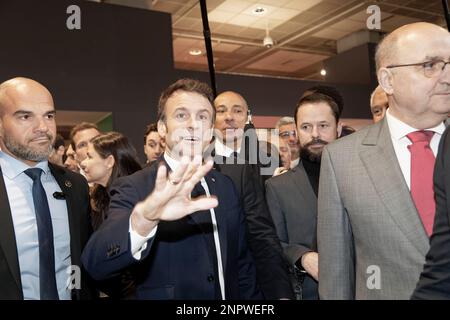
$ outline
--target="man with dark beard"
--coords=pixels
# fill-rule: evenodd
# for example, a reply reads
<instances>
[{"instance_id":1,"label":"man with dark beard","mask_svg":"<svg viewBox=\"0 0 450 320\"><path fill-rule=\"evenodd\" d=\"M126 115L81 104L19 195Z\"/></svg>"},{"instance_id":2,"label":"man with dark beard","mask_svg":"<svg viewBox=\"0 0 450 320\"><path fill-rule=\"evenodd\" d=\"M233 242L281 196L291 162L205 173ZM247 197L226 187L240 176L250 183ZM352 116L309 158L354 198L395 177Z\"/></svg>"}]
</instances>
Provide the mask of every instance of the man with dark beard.
<instances>
[{"instance_id":1,"label":"man with dark beard","mask_svg":"<svg viewBox=\"0 0 450 320\"><path fill-rule=\"evenodd\" d=\"M23 78L15 78L0 84L0 223L1 227L0 240L0 300L57 300L84 299L92 297L92 292L81 269L81 252L90 235L88 188L86 181L80 175L48 162L48 158L53 149L53 144L56 134L55 111L52 96L46 88L34 80Z\"/></svg>"},{"instance_id":2,"label":"man with dark beard","mask_svg":"<svg viewBox=\"0 0 450 320\"><path fill-rule=\"evenodd\" d=\"M295 111L295 120L300 146L300 161L298 165L286 173L269 179L266 183L266 192L267 202L275 224L276 229L284 250L285 255L291 266L290 270L292 283L297 299L318 299L318 259L316 235L317 215L317 201L321 154L325 145L337 139L340 133L339 117L340 111L335 101L328 96L320 93L313 93L300 99Z\"/></svg>"}]
</instances>

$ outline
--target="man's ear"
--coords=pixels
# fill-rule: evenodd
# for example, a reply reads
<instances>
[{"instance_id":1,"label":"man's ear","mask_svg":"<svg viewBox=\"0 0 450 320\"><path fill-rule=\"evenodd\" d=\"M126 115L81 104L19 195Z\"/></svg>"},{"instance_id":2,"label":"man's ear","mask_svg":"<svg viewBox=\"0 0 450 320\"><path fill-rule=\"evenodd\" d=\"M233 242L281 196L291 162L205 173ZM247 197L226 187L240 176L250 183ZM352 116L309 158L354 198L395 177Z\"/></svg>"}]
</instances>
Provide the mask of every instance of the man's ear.
<instances>
[{"instance_id":1,"label":"man's ear","mask_svg":"<svg viewBox=\"0 0 450 320\"><path fill-rule=\"evenodd\" d=\"M161 138L165 139L167 134L167 127L165 122L161 120L160 119L157 123L157 127L158 133L159 134Z\"/></svg>"},{"instance_id":2,"label":"man's ear","mask_svg":"<svg viewBox=\"0 0 450 320\"><path fill-rule=\"evenodd\" d=\"M337 125L337 138L339 138L341 136L342 130L343 125L342 122L339 121Z\"/></svg>"},{"instance_id":3,"label":"man's ear","mask_svg":"<svg viewBox=\"0 0 450 320\"><path fill-rule=\"evenodd\" d=\"M209 140L212 141L214 135L216 128L215 130L214 124L209 130Z\"/></svg>"},{"instance_id":4,"label":"man's ear","mask_svg":"<svg viewBox=\"0 0 450 320\"><path fill-rule=\"evenodd\" d=\"M246 119L246 123L251 123L252 121L252 114L250 109L247 105Z\"/></svg>"},{"instance_id":5,"label":"man's ear","mask_svg":"<svg viewBox=\"0 0 450 320\"><path fill-rule=\"evenodd\" d=\"M394 90L393 83L393 79L392 72L387 68L380 68L378 72L377 73L378 81L380 85L386 93L388 95L392 95Z\"/></svg>"}]
</instances>

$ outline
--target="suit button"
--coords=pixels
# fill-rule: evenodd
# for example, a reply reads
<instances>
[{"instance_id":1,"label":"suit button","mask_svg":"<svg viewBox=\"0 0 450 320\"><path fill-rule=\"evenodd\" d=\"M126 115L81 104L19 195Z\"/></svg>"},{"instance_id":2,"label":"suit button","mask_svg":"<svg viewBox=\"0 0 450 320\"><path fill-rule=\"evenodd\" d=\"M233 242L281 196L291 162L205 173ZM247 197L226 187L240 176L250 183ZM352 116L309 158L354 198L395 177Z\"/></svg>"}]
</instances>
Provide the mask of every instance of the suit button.
<instances>
[{"instance_id":1,"label":"suit button","mask_svg":"<svg viewBox=\"0 0 450 320\"><path fill-rule=\"evenodd\" d=\"M211 273L210 276L209 274L207 278L208 282L213 282L214 281L214 277Z\"/></svg>"}]
</instances>

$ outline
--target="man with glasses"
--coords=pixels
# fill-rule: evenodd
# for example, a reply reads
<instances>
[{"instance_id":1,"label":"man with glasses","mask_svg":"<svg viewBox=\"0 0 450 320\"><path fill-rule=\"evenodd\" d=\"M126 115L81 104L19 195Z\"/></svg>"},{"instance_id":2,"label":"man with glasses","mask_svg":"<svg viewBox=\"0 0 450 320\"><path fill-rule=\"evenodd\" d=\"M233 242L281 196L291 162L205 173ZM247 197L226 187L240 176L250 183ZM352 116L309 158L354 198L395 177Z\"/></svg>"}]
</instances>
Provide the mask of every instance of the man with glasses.
<instances>
[{"instance_id":1,"label":"man with glasses","mask_svg":"<svg viewBox=\"0 0 450 320\"><path fill-rule=\"evenodd\" d=\"M281 139L279 139L279 143L278 148L280 156L281 164L282 166L276 169L273 175L274 176L276 176L284 173L290 170L291 160L291 152L288 144L285 140Z\"/></svg>"},{"instance_id":2,"label":"man with glasses","mask_svg":"<svg viewBox=\"0 0 450 320\"><path fill-rule=\"evenodd\" d=\"M319 272L319 293L322 299L408 299L414 290L424 264L434 220L435 205L432 180L435 157L440 139L445 128L444 122L450 110L450 69L446 66L450 57L450 36L446 29L427 23L415 23L400 27L383 39L376 50L376 60L378 81L388 97L389 107L383 120L325 147L322 156L318 209L318 248L320 257Z\"/></svg>"},{"instance_id":3,"label":"man with glasses","mask_svg":"<svg viewBox=\"0 0 450 320\"><path fill-rule=\"evenodd\" d=\"M287 144L290 150L291 155L290 160L290 168L297 166L299 162L299 141L297 135L296 127L295 125L295 121L293 117L283 117L276 123L276 128L279 132L279 136L280 140L284 140Z\"/></svg>"}]
</instances>

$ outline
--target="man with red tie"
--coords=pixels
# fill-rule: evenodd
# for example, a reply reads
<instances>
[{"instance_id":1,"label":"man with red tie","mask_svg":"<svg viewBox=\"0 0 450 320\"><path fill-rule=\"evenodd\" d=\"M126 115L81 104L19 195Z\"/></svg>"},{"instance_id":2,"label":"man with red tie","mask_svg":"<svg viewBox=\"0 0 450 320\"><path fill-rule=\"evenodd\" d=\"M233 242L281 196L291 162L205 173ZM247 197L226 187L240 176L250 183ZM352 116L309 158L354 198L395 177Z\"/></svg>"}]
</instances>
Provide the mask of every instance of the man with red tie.
<instances>
[{"instance_id":1,"label":"man with red tie","mask_svg":"<svg viewBox=\"0 0 450 320\"><path fill-rule=\"evenodd\" d=\"M444 122L450 110L450 70L447 66L450 55L450 35L446 30L430 23L414 23L399 28L391 33L379 44L376 54L377 74L379 83L388 96L389 106L384 120L326 146L323 152L319 191L318 213L319 293L322 299L408 299L412 293L420 276L429 246L429 238L432 232L435 208L433 185L433 171L438 145L445 128Z\"/></svg>"}]
</instances>

